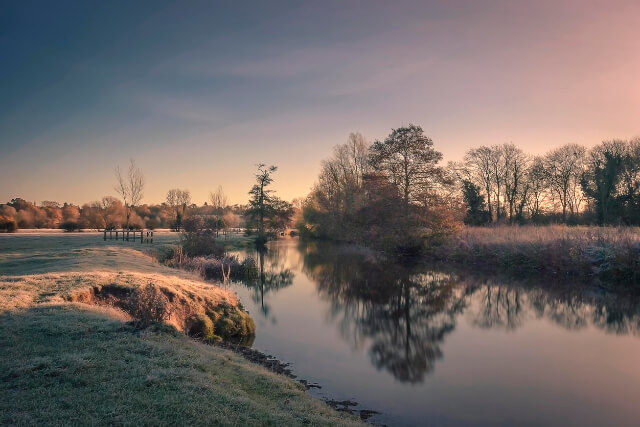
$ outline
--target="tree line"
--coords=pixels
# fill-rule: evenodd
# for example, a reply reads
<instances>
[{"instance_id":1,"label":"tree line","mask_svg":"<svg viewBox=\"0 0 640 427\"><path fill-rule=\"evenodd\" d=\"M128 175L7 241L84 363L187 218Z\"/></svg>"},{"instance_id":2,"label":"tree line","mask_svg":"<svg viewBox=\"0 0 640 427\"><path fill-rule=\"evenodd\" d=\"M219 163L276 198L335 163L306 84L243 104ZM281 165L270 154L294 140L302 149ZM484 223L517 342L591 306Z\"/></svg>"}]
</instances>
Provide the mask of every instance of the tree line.
<instances>
[{"instance_id":1,"label":"tree line","mask_svg":"<svg viewBox=\"0 0 640 427\"><path fill-rule=\"evenodd\" d=\"M410 125L395 129L384 139L370 143L359 133L352 133L345 144L336 146L332 156L324 161L316 183L307 197L295 206L275 196L269 188L277 167L259 164L247 205L229 206L221 186L210 195L210 203L200 207L193 204L188 190L170 189L164 203L153 205L141 204L145 178L133 161L124 172L116 168L116 189L121 199L110 196L81 206L44 201L40 206L18 198L0 206L0 231L11 231L20 228L108 229L121 228L169 228L181 230L186 216L199 217L198 227L217 230L227 227L244 227L255 230L261 241L288 227L292 217L297 216L296 225L300 232L308 236L374 244L386 247L418 248L428 239L436 239L462 224L485 225L500 223L544 223L640 225L640 139L605 141L591 149L575 144L568 144L534 157L512 143L472 148L466 152L463 161L442 165L442 156L420 126Z\"/></svg>"},{"instance_id":2,"label":"tree line","mask_svg":"<svg viewBox=\"0 0 640 427\"><path fill-rule=\"evenodd\" d=\"M468 149L462 162L441 163L443 155L434 148L434 143L419 126L410 125L393 130L385 139L370 143L359 133L352 133L346 143L335 147L332 157L323 161L317 181L302 207L302 217L298 224L301 233L312 236L392 247L417 248L427 240L437 238L463 223L474 225L505 223L625 224L640 225L640 139L605 141L589 150L577 144L568 144L552 150L541 156L532 156L512 143Z\"/></svg>"},{"instance_id":3,"label":"tree line","mask_svg":"<svg viewBox=\"0 0 640 427\"><path fill-rule=\"evenodd\" d=\"M0 204L0 231L14 231L18 229L60 229L71 231L82 229L102 230L127 229L127 210L123 202L111 196L105 196L100 200L79 205L49 201L44 201L38 205L20 198L15 198L4 204ZM129 229L178 229L176 207L164 202L159 204L138 204L129 210ZM200 206L192 203L188 203L178 209L186 215L198 215L206 217L219 216L224 223L224 227L238 228L246 226L244 214L246 207L241 205L226 206L220 210L207 203ZM180 217L180 224L184 221Z\"/></svg>"},{"instance_id":4,"label":"tree line","mask_svg":"<svg viewBox=\"0 0 640 427\"><path fill-rule=\"evenodd\" d=\"M589 149L577 144L568 144L552 150L541 156L531 156L512 143L471 149L466 152L463 162L450 164L450 168L460 184L461 195L466 207L465 223L477 225L506 222L511 223L553 223L615 225L640 225L640 137L629 140L615 140L605 141Z\"/></svg>"},{"instance_id":5,"label":"tree line","mask_svg":"<svg viewBox=\"0 0 640 427\"><path fill-rule=\"evenodd\" d=\"M165 202L153 205L141 204L145 182L144 175L132 159L126 171L115 168L116 185L113 187L120 197L106 196L99 200L79 206L67 203L61 204L54 201L44 201L39 205L20 198L15 198L5 204L0 204L0 231L11 232L21 229L63 229L67 231L73 231L81 229L105 230L122 229L146 229L169 228L177 232L189 227L189 232L211 231L217 235L220 230L227 228L245 228L256 232L258 240L263 242L277 233L286 229L294 213L294 209L291 203L281 200L268 187L273 181L273 173L277 170L276 166L267 167L263 164L257 165L256 183L249 192L250 199L247 205L229 205L227 197L221 185L210 193L209 201L200 206L192 203L189 190L176 188L168 190Z\"/></svg>"}]
</instances>

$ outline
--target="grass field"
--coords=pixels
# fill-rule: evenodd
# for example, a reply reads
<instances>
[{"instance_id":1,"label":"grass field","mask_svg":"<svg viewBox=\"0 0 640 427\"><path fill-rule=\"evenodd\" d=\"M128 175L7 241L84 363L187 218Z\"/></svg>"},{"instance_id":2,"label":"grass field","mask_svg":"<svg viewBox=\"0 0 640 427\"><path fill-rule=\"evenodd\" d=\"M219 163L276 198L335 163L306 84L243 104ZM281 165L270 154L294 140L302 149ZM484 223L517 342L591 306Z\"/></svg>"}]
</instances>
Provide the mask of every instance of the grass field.
<instances>
[{"instance_id":1,"label":"grass field","mask_svg":"<svg viewBox=\"0 0 640 427\"><path fill-rule=\"evenodd\" d=\"M257 425L359 425L358 419L337 412L305 393L303 386L285 377L273 374L231 352L196 341L183 334L185 316L181 309L206 311L221 304L237 307L237 299L228 291L204 282L186 272L164 267L139 250L143 245L104 242L96 234L42 236L0 236L0 425L106 424ZM167 321L173 326L156 326L142 330L134 328L129 314L107 298L95 299L101 289L135 289L151 282L170 295L177 308Z\"/></svg>"}]
</instances>

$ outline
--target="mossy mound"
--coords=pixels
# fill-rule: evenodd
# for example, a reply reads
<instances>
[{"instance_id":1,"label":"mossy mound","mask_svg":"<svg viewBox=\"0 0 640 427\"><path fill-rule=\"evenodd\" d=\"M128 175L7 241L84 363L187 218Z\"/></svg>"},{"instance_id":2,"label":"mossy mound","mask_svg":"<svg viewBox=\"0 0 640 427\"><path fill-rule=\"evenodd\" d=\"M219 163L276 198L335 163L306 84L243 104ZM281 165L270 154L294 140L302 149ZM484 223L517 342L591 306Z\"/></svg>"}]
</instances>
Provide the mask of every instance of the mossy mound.
<instances>
[{"instance_id":1,"label":"mossy mound","mask_svg":"<svg viewBox=\"0 0 640 427\"><path fill-rule=\"evenodd\" d=\"M196 338L200 338L206 340L210 340L214 339L214 326L213 322L210 317L204 314L198 314L191 317L188 321L188 328L187 332L189 336Z\"/></svg>"},{"instance_id":2,"label":"mossy mound","mask_svg":"<svg viewBox=\"0 0 640 427\"><path fill-rule=\"evenodd\" d=\"M247 312L243 311L239 306L223 303L213 309L207 311L207 316L213 321L215 334L223 340L237 342L244 345L251 345L255 336L255 324L253 320Z\"/></svg>"}]
</instances>

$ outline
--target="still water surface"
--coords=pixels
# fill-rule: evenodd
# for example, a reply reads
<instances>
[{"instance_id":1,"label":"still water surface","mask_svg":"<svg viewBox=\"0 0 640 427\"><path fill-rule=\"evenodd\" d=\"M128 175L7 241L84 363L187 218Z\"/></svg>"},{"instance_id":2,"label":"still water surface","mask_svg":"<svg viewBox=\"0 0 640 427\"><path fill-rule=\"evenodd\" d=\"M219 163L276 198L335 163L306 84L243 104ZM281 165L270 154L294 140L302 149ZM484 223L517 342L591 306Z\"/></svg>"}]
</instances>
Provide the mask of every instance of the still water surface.
<instances>
[{"instance_id":1,"label":"still water surface","mask_svg":"<svg viewBox=\"0 0 640 427\"><path fill-rule=\"evenodd\" d=\"M231 285L256 322L257 332L253 347L290 363L297 377L322 385L311 393L333 399L357 401L362 408L380 411L370 421L392 425L640 425L640 302L624 298L605 298L566 287L562 293L552 291L558 286L511 283L377 260L373 255L353 248L330 245L306 245L292 239L272 243L266 253L244 252L262 261L263 273L261 280Z\"/></svg>"}]
</instances>

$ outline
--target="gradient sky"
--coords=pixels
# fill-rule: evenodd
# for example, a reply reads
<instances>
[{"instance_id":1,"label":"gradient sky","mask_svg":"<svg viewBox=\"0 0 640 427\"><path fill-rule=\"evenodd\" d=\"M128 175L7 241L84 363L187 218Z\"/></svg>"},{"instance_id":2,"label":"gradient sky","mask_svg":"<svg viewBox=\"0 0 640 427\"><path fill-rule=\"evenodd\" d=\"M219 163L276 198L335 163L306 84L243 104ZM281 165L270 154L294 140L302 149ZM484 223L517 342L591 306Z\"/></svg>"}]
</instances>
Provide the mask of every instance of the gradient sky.
<instances>
[{"instance_id":1,"label":"gradient sky","mask_svg":"<svg viewBox=\"0 0 640 427\"><path fill-rule=\"evenodd\" d=\"M144 203L162 202L169 187L188 188L199 205L207 199L209 190L222 185L234 203L245 203L256 162L279 165L274 188L286 199L306 195L320 170L320 160L329 156L334 145L345 142L350 132L359 131L371 140L385 137L392 128L412 123L421 125L447 160L460 160L466 149L483 144L512 142L535 154L572 141L589 147L604 139L640 136L640 1L542 0L531 1L505 0L382 1L148 2L113 1L37 2L0 0L0 203L17 196L33 201L52 200L84 203L113 193L113 167L135 157L147 177Z\"/></svg>"}]
</instances>

